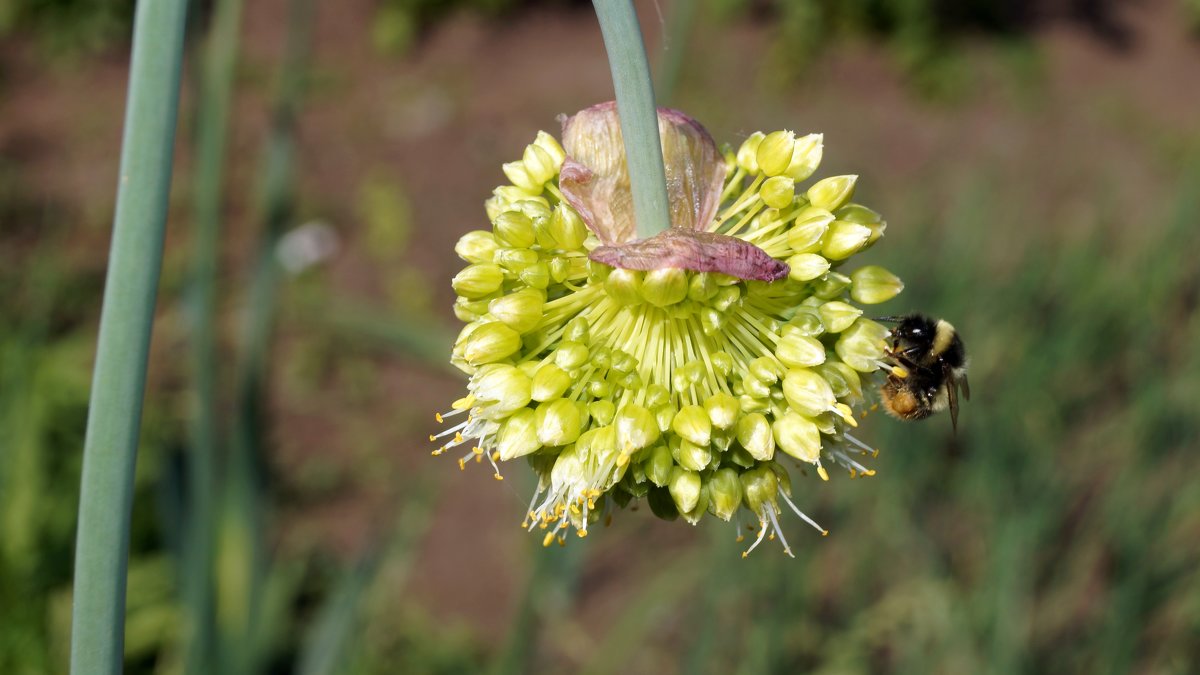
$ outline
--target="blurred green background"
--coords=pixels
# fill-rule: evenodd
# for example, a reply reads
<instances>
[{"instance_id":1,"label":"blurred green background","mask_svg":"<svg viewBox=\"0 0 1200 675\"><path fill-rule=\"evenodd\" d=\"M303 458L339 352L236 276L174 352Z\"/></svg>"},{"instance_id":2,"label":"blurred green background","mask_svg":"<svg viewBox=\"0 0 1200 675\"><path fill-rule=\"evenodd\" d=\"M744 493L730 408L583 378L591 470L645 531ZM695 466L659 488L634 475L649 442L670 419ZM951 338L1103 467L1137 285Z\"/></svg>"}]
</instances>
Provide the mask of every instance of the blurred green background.
<instances>
[{"instance_id":1,"label":"blurred green background","mask_svg":"<svg viewBox=\"0 0 1200 675\"><path fill-rule=\"evenodd\" d=\"M880 312L922 311L952 319L972 352L972 393L954 437L945 418L910 425L871 415L861 431L881 452L873 479L798 482L796 500L833 533L825 539L790 520L795 561L768 546L743 561L731 526L656 522L646 510L623 513L593 537L549 550L518 528L531 485L516 469L505 482L429 457L426 436L464 384L444 363L455 328L449 279L461 265L451 250L458 235L487 225L482 203L539 128L558 134L555 117L612 97L604 50L588 2L501 0L218 0L193 7L171 212L139 463L128 593L128 673L820 672L833 673L1195 672L1200 666L1200 60L1195 0L1138 2L727 0L638 2L662 102L688 111L724 143L778 128L825 132L825 174L861 173L858 198L884 213L892 227L867 257L904 277L908 290ZM52 673L66 670L75 515L88 390L114 200L132 2L0 0L0 673Z\"/></svg>"}]
</instances>

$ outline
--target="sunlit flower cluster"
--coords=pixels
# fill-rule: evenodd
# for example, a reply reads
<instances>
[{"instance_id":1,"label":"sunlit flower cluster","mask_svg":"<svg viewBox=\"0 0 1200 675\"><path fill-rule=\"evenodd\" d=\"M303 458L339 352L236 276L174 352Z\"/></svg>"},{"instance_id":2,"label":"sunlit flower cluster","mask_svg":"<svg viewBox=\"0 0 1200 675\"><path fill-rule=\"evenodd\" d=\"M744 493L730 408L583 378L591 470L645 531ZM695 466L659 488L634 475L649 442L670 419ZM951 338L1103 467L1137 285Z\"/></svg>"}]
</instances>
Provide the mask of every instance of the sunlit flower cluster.
<instances>
[{"instance_id":1,"label":"sunlit flower cluster","mask_svg":"<svg viewBox=\"0 0 1200 675\"><path fill-rule=\"evenodd\" d=\"M728 522L741 512L752 516L753 549L769 534L788 546L778 520L784 506L824 533L796 504L790 467L810 467L826 481L829 468L841 467L854 476L874 473L859 461L872 450L852 435L870 374L884 367L886 329L865 317L857 305L884 302L902 291L900 279L876 265L842 272L846 260L877 242L886 226L879 214L853 201L856 176L837 176L811 181L824 152L821 134L754 133L735 151L720 152L702 126L676 111L659 111L673 226L655 237L637 240L619 129L612 104L601 104L564 120L563 144L541 131L520 160L503 166L511 185L499 186L485 205L492 228L465 233L455 251L469 264L453 278L456 315L466 323L454 346L452 362L469 375L468 393L437 418L446 423L434 452L461 451L460 463L489 461L499 479L503 464L523 457L539 479L524 525L542 529L547 546L575 529L580 537L617 507L644 498L657 516L695 523L707 512Z\"/></svg>"}]
</instances>

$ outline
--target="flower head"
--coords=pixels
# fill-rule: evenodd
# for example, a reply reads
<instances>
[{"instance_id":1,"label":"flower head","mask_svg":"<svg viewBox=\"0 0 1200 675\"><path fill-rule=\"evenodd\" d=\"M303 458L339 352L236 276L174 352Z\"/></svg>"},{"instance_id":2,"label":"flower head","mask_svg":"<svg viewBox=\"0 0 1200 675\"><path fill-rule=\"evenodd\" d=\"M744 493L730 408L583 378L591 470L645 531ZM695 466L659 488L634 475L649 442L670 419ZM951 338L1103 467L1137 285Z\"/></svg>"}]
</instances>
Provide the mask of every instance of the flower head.
<instances>
[{"instance_id":1,"label":"flower head","mask_svg":"<svg viewBox=\"0 0 1200 675\"><path fill-rule=\"evenodd\" d=\"M873 451L848 432L858 425L853 411L863 405L863 379L883 367L886 331L852 303L884 302L902 290L900 279L876 266L843 275L839 270L850 257L876 243L886 226L876 212L852 202L856 177L839 175L796 188L817 170L824 147L819 133L798 137L789 131L753 135L735 152L722 153L701 125L676 110L659 110L672 223L654 237L636 240L632 202L615 106L607 102L563 120L563 145L542 131L519 160L503 167L512 184L499 187L485 205L493 228L464 234L455 250L468 264L454 279L456 315L466 323L454 346L452 362L469 375L468 393L437 419L466 416L434 436L437 454L462 446L461 463L487 460L501 479L500 464L523 457L539 478L525 526L544 529L546 545L574 530L584 537L592 524L635 499L646 498L656 515L696 523L707 512L727 521L748 513L758 534L749 552L769 534L787 545L778 521L782 504L824 533L792 500L792 480L784 464L811 468L827 481L827 467L840 466L854 475L873 475L857 458Z\"/></svg>"}]
</instances>

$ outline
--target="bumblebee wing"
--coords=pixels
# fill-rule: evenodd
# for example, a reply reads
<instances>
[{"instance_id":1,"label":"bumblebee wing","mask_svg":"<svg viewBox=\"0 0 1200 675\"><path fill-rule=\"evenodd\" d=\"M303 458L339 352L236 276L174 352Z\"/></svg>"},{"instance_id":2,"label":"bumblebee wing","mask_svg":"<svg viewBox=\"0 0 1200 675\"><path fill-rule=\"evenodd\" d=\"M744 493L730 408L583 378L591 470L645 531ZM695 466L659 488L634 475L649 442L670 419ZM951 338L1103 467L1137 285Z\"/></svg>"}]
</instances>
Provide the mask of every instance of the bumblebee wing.
<instances>
[{"instance_id":1,"label":"bumblebee wing","mask_svg":"<svg viewBox=\"0 0 1200 675\"><path fill-rule=\"evenodd\" d=\"M944 384L947 394L948 406L952 423L952 428L956 433L957 427L958 403L958 393L957 378L954 377L953 370L948 364L942 363L942 373L944 380Z\"/></svg>"},{"instance_id":2,"label":"bumblebee wing","mask_svg":"<svg viewBox=\"0 0 1200 675\"><path fill-rule=\"evenodd\" d=\"M964 373L962 376L958 378L958 383L962 391L963 395L966 400L970 400L970 390L967 377Z\"/></svg>"}]
</instances>

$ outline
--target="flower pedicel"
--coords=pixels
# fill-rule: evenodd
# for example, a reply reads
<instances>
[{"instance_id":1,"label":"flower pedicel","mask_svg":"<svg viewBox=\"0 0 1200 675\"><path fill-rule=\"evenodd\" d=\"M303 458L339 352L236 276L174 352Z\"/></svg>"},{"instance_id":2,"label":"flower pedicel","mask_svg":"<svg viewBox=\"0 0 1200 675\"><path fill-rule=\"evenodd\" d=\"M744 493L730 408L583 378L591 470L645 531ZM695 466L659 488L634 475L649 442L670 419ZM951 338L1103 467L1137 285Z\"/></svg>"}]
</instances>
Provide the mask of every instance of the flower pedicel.
<instances>
[{"instance_id":1,"label":"flower pedicel","mask_svg":"<svg viewBox=\"0 0 1200 675\"><path fill-rule=\"evenodd\" d=\"M793 484L785 464L810 465L827 481L827 466L841 466L853 476L874 474L856 459L873 451L850 433L863 400L861 379L884 367L886 328L865 318L856 304L882 303L902 291L902 281L879 266L861 267L848 276L838 271L847 260L881 238L886 225L875 211L852 202L856 176L822 178L798 193L795 187L815 173L823 152L821 134L797 137L790 131L753 135L735 153L721 153L704 127L676 110L658 109L672 222L668 230L636 241L632 201L615 104L605 102L563 120L563 144L541 131L519 161L503 165L511 184L497 188L485 205L493 228L464 234L455 250L469 265L453 278L456 315L466 323L454 346L452 362L469 375L468 394L436 417L450 426L430 438L441 443L434 455L462 448L461 463L487 460L501 479L499 464L523 458L539 477L524 526L543 529L546 546L574 528L580 537L615 508L644 497L657 516L696 523L707 512L727 521L744 510L757 521L758 534L747 554L770 533L790 552L778 520L782 504L825 534L792 500Z\"/></svg>"}]
</instances>

